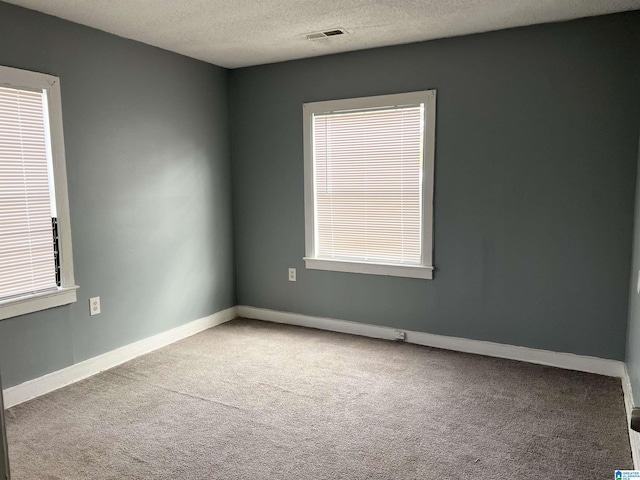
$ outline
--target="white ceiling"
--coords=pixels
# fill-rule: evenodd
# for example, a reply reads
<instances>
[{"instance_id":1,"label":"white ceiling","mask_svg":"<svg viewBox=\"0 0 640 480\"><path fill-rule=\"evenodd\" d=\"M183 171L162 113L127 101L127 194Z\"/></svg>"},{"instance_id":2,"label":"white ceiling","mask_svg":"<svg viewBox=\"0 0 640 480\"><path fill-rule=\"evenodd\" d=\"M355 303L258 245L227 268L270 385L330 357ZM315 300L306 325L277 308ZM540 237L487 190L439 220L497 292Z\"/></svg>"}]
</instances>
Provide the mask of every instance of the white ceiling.
<instances>
[{"instance_id":1,"label":"white ceiling","mask_svg":"<svg viewBox=\"0 0 640 480\"><path fill-rule=\"evenodd\" d=\"M10 3L36 10L228 68L233 68L418 41L584 17L629 10L640 9L640 0L122 0L4 0ZM337 28L344 28L349 35L308 41L303 34Z\"/></svg>"}]
</instances>

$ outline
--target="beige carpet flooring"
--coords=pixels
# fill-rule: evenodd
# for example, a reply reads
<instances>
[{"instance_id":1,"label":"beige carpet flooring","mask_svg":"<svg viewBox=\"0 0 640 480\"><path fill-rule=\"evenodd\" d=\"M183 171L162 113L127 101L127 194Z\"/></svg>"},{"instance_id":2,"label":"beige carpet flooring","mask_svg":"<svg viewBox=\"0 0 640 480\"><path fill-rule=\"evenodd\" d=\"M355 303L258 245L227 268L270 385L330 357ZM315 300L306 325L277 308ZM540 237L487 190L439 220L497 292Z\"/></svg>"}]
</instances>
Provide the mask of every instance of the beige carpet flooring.
<instances>
[{"instance_id":1,"label":"beige carpet flooring","mask_svg":"<svg viewBox=\"0 0 640 480\"><path fill-rule=\"evenodd\" d=\"M632 469L622 392L619 379L411 345L288 326L239 319L184 340L73 385L7 410L9 446L13 480L42 479L438 479L612 479L614 469Z\"/></svg>"}]
</instances>

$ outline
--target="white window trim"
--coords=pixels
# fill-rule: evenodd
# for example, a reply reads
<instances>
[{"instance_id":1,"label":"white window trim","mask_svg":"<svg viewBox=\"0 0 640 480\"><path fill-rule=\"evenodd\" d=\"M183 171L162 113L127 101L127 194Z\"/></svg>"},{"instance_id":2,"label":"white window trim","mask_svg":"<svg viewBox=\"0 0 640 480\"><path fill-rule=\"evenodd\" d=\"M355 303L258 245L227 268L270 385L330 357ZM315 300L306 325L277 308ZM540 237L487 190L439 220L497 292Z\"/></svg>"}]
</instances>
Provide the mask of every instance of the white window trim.
<instances>
[{"instance_id":1,"label":"white window trim","mask_svg":"<svg viewBox=\"0 0 640 480\"><path fill-rule=\"evenodd\" d=\"M67 304L73 303L77 301L73 267L71 233L64 142L60 85L60 79L55 76L8 67L0 66L0 85L16 88L42 89L47 91L51 148L53 167L58 225L60 263L61 275L61 286L55 290L0 301L0 320Z\"/></svg>"},{"instance_id":2,"label":"white window trim","mask_svg":"<svg viewBox=\"0 0 640 480\"><path fill-rule=\"evenodd\" d=\"M338 100L304 103L303 108L304 172L305 190L304 194L305 214L305 267L311 269L428 279L433 279L433 201L435 150L436 90L427 90L415 92ZM372 263L316 258L314 222L315 216L314 194L312 128L313 115L343 111L394 106L421 104L425 104L425 122L423 150L422 221L422 238L421 265L411 265Z\"/></svg>"}]
</instances>

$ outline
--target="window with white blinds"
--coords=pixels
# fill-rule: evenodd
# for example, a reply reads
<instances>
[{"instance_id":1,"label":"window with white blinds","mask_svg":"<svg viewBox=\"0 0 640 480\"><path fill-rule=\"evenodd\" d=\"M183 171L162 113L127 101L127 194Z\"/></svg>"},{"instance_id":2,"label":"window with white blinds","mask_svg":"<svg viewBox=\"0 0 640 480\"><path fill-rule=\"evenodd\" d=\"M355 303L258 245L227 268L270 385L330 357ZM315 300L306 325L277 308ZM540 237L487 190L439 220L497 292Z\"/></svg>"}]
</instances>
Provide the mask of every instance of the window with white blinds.
<instances>
[{"instance_id":1,"label":"window with white blinds","mask_svg":"<svg viewBox=\"0 0 640 480\"><path fill-rule=\"evenodd\" d=\"M431 278L431 226L433 171L433 141L435 114L435 91L305 104L306 164L307 267L335 270L425 278Z\"/></svg>"},{"instance_id":2,"label":"window with white blinds","mask_svg":"<svg viewBox=\"0 0 640 480\"><path fill-rule=\"evenodd\" d=\"M0 299L49 290L57 288L56 271L56 262L52 229L53 210L56 206L52 201L51 187L46 128L46 96L43 91L33 91L16 88L0 87Z\"/></svg>"},{"instance_id":3,"label":"window with white blinds","mask_svg":"<svg viewBox=\"0 0 640 480\"><path fill-rule=\"evenodd\" d=\"M76 301L71 254L70 234L62 126L59 79L53 76L0 66L0 319L66 304Z\"/></svg>"}]
</instances>

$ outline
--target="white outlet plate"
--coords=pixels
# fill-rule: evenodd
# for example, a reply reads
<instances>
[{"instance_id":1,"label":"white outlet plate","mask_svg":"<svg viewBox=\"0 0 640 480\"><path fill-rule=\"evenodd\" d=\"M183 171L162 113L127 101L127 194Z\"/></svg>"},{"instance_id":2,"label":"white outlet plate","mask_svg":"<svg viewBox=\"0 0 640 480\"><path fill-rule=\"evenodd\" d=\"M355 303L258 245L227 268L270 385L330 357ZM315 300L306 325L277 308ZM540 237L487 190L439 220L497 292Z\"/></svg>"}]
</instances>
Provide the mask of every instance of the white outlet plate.
<instances>
[{"instance_id":1,"label":"white outlet plate","mask_svg":"<svg viewBox=\"0 0 640 480\"><path fill-rule=\"evenodd\" d=\"M396 340L400 340L402 341L406 340L406 334L404 331L400 330L395 330L394 333Z\"/></svg>"},{"instance_id":2,"label":"white outlet plate","mask_svg":"<svg viewBox=\"0 0 640 480\"><path fill-rule=\"evenodd\" d=\"M90 314L91 316L96 315L101 313L100 297L93 297L89 299L90 309Z\"/></svg>"},{"instance_id":3,"label":"white outlet plate","mask_svg":"<svg viewBox=\"0 0 640 480\"><path fill-rule=\"evenodd\" d=\"M296 269L294 268L289 268L288 271L288 277L289 281L295 282L296 280Z\"/></svg>"}]
</instances>

